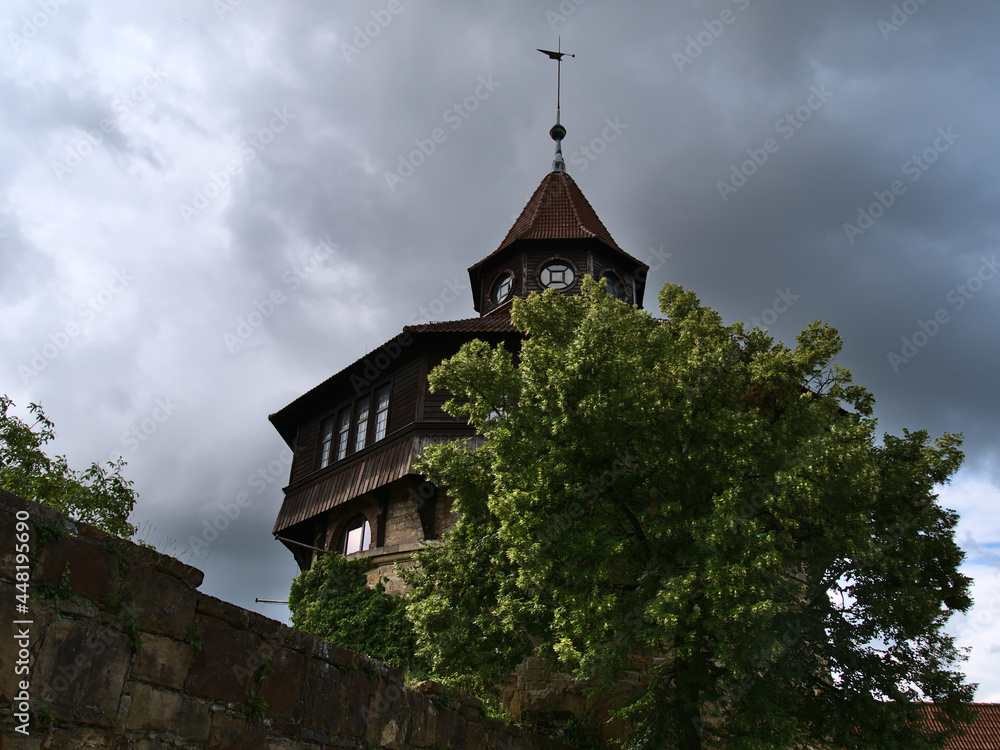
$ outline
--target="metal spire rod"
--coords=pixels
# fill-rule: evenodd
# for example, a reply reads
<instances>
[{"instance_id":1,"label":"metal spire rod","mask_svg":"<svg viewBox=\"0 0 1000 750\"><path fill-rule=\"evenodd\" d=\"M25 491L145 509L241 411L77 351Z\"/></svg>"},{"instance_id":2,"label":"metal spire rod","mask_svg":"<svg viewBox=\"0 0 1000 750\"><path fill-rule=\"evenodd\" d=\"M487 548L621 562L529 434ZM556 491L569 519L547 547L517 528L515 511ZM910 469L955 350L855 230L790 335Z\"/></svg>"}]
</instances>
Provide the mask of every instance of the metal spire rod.
<instances>
[{"instance_id":1,"label":"metal spire rod","mask_svg":"<svg viewBox=\"0 0 1000 750\"><path fill-rule=\"evenodd\" d=\"M557 124L560 124L561 92L561 61L563 57L567 55L575 58L575 54L561 52L561 37L559 35L557 51L539 49L537 50L549 56L549 58L557 60Z\"/></svg>"},{"instance_id":2,"label":"metal spire rod","mask_svg":"<svg viewBox=\"0 0 1000 750\"><path fill-rule=\"evenodd\" d=\"M566 130L560 123L561 109L561 61L564 56L576 57L572 54L561 52L561 35L558 39L557 51L544 50L539 48L538 50L557 62L557 112L556 123L550 131L550 135L556 142L556 152L552 167L553 171L565 172L565 165L561 150L561 140L566 136Z\"/></svg>"}]
</instances>

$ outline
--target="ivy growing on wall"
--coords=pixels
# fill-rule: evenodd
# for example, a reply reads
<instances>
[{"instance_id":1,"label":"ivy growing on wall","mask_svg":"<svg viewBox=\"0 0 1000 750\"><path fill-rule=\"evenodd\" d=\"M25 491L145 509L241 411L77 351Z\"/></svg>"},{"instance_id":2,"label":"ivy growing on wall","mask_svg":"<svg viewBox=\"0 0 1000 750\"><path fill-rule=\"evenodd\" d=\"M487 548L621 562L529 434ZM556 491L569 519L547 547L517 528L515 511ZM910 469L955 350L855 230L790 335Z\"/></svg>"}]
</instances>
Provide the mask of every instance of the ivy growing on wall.
<instances>
[{"instance_id":1,"label":"ivy growing on wall","mask_svg":"<svg viewBox=\"0 0 1000 750\"><path fill-rule=\"evenodd\" d=\"M400 598L387 594L381 583L369 589L366 578L367 562L362 559L352 560L335 553L323 556L293 581L289 597L293 626L348 649L361 653L401 669L410 670L414 668L415 638L412 627L406 617L404 603Z\"/></svg>"}]
</instances>

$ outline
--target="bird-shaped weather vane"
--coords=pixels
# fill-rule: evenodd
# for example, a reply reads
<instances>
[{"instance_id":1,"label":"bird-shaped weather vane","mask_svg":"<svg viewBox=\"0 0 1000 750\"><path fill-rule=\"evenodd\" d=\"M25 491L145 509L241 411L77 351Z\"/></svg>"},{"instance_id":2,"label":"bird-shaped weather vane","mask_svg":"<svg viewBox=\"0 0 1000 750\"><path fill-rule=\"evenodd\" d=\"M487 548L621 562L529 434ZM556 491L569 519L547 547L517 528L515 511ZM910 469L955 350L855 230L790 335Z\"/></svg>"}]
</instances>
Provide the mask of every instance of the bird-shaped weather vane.
<instances>
[{"instance_id":1,"label":"bird-shaped weather vane","mask_svg":"<svg viewBox=\"0 0 1000 750\"><path fill-rule=\"evenodd\" d=\"M566 129L560 124L561 84L561 61L564 56L576 57L575 55L561 52L561 35L558 39L557 51L538 49L542 53L546 54L549 58L557 61L557 112L556 123L550 130L550 135L556 142L556 151L552 167L552 171L565 171L565 163L562 156L561 143L566 134Z\"/></svg>"}]
</instances>

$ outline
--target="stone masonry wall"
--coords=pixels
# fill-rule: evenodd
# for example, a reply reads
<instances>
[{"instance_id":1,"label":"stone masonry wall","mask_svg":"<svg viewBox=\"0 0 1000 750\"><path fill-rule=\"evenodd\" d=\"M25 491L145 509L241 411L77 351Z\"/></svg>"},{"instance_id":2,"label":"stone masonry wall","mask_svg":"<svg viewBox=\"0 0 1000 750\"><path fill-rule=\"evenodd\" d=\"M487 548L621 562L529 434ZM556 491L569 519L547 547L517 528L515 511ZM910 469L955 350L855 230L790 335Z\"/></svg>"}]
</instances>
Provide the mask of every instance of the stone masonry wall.
<instances>
[{"instance_id":1,"label":"stone masonry wall","mask_svg":"<svg viewBox=\"0 0 1000 750\"><path fill-rule=\"evenodd\" d=\"M434 682L406 688L400 671L197 591L204 574L178 560L116 538L0 489L0 748L48 749L223 750L319 750L329 748L404 750L423 748L538 750L562 746L483 716L477 699L450 697ZM24 612L19 611L19 583L31 592Z\"/></svg>"}]
</instances>

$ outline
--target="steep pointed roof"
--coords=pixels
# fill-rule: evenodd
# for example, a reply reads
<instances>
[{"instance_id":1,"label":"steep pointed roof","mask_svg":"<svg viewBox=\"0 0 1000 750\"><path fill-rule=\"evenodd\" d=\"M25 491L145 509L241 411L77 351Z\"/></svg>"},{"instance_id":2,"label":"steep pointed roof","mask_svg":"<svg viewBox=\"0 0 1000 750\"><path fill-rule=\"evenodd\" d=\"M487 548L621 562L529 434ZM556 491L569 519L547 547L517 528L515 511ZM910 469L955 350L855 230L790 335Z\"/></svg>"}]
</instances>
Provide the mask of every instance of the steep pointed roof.
<instances>
[{"instance_id":1,"label":"steep pointed roof","mask_svg":"<svg viewBox=\"0 0 1000 750\"><path fill-rule=\"evenodd\" d=\"M497 250L471 267L470 271L504 250L518 240L529 239L597 239L630 258L617 244L599 218L591 205L573 179L565 171L552 171L545 176Z\"/></svg>"}]
</instances>

